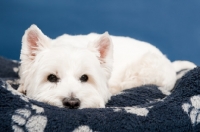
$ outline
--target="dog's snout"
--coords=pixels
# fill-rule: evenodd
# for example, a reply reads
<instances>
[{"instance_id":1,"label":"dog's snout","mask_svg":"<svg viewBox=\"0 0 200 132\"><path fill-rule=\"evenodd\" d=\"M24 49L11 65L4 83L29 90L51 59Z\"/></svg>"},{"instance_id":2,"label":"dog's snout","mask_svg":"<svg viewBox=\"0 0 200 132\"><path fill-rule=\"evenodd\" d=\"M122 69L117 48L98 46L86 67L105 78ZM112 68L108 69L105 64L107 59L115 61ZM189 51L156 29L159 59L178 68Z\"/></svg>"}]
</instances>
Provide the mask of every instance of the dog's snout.
<instances>
[{"instance_id":1,"label":"dog's snout","mask_svg":"<svg viewBox=\"0 0 200 132\"><path fill-rule=\"evenodd\" d=\"M66 108L73 109L78 109L80 106L80 100L77 98L64 98L62 104L63 102L63 104Z\"/></svg>"}]
</instances>

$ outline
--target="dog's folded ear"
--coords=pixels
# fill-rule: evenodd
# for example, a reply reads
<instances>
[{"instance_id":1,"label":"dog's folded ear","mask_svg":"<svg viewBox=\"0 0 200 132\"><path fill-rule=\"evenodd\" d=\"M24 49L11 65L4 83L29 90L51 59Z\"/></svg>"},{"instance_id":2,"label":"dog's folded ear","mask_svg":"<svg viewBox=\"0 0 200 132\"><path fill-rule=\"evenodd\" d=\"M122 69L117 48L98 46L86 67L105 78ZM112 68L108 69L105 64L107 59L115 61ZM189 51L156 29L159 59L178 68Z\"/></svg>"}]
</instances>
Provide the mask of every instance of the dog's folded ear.
<instances>
[{"instance_id":1,"label":"dog's folded ear","mask_svg":"<svg viewBox=\"0 0 200 132\"><path fill-rule=\"evenodd\" d=\"M31 25L25 32L25 33L22 39L22 43L21 58L23 61L24 57L29 57L25 59L29 59L33 60L35 57L37 53L38 52L46 47L48 47L49 42L50 38L49 39L46 35L45 36L42 32L36 25Z\"/></svg>"}]
</instances>

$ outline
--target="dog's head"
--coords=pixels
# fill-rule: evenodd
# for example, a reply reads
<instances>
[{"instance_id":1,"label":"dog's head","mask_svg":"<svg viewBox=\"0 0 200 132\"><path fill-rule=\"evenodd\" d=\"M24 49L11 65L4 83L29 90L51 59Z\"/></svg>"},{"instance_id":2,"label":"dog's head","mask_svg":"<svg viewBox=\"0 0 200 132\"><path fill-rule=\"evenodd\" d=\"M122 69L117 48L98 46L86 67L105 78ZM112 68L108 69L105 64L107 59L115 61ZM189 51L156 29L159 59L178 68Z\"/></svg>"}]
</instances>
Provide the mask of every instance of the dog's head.
<instances>
[{"instance_id":1,"label":"dog's head","mask_svg":"<svg viewBox=\"0 0 200 132\"><path fill-rule=\"evenodd\" d=\"M37 26L33 25L28 29L26 30L24 35L22 39L22 46L20 60L21 58L21 64L20 75L21 85L18 91L26 92L26 95L36 100L48 103L49 104L61 107L72 108L96 108L105 107L105 103L107 102L110 97L110 93L107 84L108 80L110 77L112 66L112 43L108 33L105 33L96 40L92 42L88 42L87 44L83 43L80 39L76 39L76 36L73 37L68 35L64 35L59 37L55 39L51 39L42 33L40 29ZM85 37L81 37L81 39L85 40Z\"/></svg>"}]
</instances>

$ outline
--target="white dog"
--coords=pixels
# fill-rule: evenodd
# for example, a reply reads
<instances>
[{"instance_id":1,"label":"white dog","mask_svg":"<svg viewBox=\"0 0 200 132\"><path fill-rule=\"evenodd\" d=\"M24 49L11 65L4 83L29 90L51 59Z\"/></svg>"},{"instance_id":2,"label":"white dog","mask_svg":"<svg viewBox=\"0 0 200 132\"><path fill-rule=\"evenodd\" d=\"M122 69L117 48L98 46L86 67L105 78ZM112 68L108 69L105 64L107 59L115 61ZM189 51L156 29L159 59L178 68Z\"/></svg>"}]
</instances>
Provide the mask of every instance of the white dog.
<instances>
[{"instance_id":1,"label":"white dog","mask_svg":"<svg viewBox=\"0 0 200 132\"><path fill-rule=\"evenodd\" d=\"M99 108L105 107L105 103L109 100L112 94L116 94L125 89L136 87L147 84L154 84L166 90L171 90L176 82L176 72L172 64L157 48L150 44L126 37L122 37L110 36L107 32L102 35L92 33L87 35L70 36L65 34L55 39L51 39L43 34L39 28L35 25L33 25L28 29L27 29L23 37L22 42L21 56L20 85L18 91L25 93L29 97L33 99L51 104L56 106L76 109L77 108Z\"/></svg>"}]
</instances>

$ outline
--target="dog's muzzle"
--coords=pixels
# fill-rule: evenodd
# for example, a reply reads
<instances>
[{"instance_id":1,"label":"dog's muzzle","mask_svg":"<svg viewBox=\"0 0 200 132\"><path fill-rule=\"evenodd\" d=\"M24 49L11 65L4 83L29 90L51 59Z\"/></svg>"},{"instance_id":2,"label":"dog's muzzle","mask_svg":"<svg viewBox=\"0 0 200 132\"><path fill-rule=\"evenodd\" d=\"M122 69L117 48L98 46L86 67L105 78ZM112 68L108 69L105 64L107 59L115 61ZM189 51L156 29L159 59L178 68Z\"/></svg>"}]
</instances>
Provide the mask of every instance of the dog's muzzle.
<instances>
[{"instance_id":1,"label":"dog's muzzle","mask_svg":"<svg viewBox=\"0 0 200 132\"><path fill-rule=\"evenodd\" d=\"M69 109L78 109L80 106L80 100L77 98L64 98L62 102L64 106L65 107Z\"/></svg>"}]
</instances>

